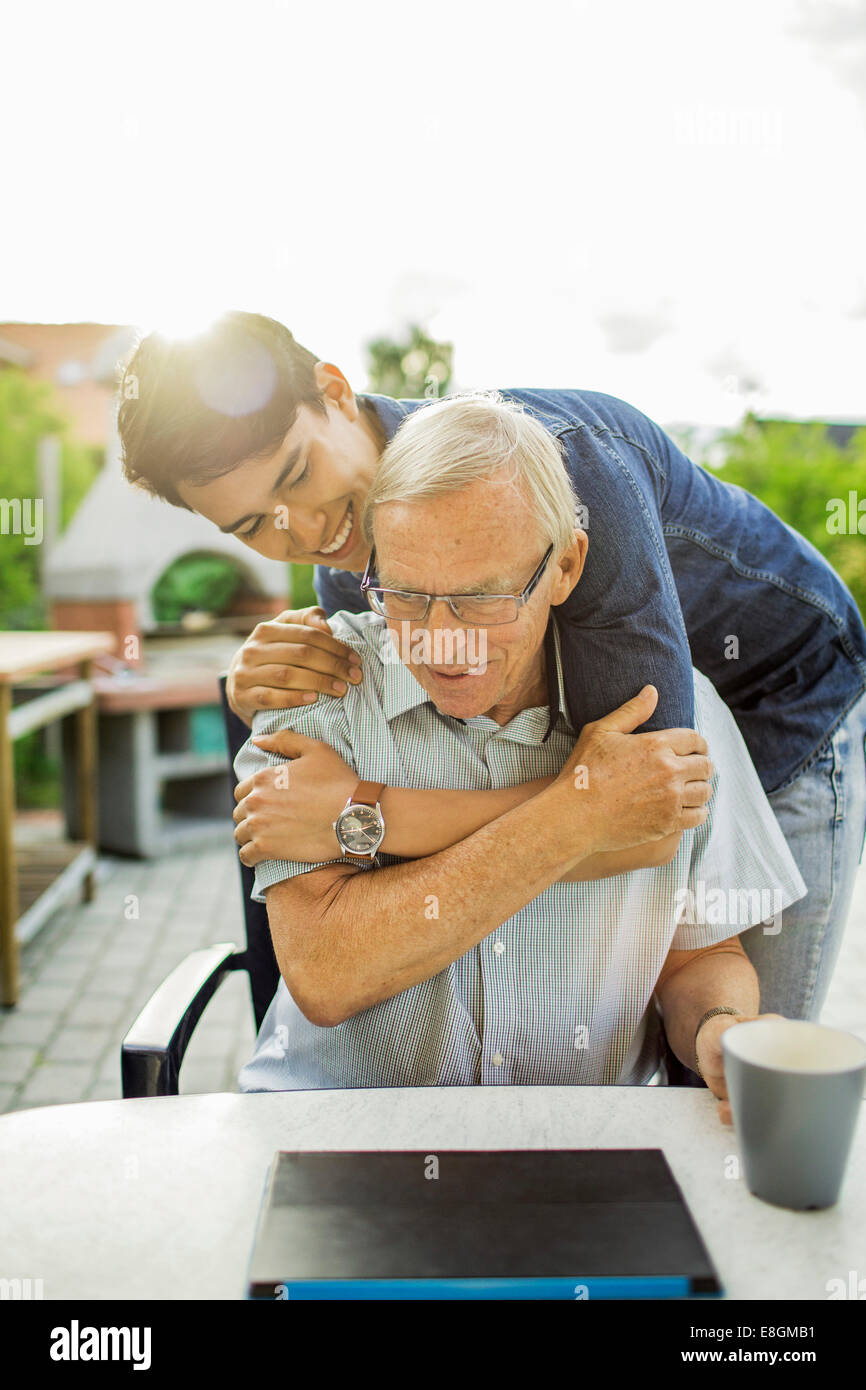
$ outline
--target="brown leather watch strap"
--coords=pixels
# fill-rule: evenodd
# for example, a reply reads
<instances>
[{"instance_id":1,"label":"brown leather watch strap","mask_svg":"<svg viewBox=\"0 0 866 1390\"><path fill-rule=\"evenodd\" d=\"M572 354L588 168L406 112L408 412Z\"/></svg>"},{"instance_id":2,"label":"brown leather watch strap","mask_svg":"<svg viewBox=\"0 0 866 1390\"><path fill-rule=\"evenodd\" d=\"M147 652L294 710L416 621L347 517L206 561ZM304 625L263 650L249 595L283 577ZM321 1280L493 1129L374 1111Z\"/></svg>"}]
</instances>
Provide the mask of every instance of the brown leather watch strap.
<instances>
[{"instance_id":1,"label":"brown leather watch strap","mask_svg":"<svg viewBox=\"0 0 866 1390\"><path fill-rule=\"evenodd\" d=\"M351 802L375 807L383 791L386 784L361 780L357 785L351 797Z\"/></svg>"}]
</instances>

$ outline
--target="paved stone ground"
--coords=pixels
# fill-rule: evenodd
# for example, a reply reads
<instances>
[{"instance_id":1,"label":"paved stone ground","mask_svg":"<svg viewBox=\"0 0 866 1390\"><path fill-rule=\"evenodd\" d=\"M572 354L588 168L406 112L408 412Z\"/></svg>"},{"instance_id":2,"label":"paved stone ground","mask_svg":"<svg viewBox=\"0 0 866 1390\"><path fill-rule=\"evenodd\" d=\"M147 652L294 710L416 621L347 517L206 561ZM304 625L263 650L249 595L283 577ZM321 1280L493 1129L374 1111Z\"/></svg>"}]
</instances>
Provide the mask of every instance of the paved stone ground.
<instances>
[{"instance_id":1,"label":"paved stone ground","mask_svg":"<svg viewBox=\"0 0 866 1390\"><path fill-rule=\"evenodd\" d=\"M123 1036L156 987L190 950L225 940L243 944L241 891L233 839L224 846L182 852L149 862L103 857L96 899L88 904L74 903L57 914L22 951L22 991L17 1007L0 1009L0 1110L120 1097L120 1047ZM238 972L223 983L207 1010L188 1049L181 1075L181 1092L235 1091L237 1071L251 1053L255 1035L247 974Z\"/></svg>"},{"instance_id":2,"label":"paved stone ground","mask_svg":"<svg viewBox=\"0 0 866 1390\"><path fill-rule=\"evenodd\" d=\"M108 857L100 861L99 891L93 903L72 905L57 914L22 952L22 994L17 1008L0 1009L0 1111L78 1101L121 1097L119 1057L122 1037L155 988L191 949L223 941L243 942L240 886L233 839L224 846L180 853L149 863ZM254 1026L246 974L240 972L223 983L192 1039L181 1073L181 1093L236 1091L237 1073L253 1050ZM851 916L822 1021L866 1037L866 859L859 873Z\"/></svg>"}]
</instances>

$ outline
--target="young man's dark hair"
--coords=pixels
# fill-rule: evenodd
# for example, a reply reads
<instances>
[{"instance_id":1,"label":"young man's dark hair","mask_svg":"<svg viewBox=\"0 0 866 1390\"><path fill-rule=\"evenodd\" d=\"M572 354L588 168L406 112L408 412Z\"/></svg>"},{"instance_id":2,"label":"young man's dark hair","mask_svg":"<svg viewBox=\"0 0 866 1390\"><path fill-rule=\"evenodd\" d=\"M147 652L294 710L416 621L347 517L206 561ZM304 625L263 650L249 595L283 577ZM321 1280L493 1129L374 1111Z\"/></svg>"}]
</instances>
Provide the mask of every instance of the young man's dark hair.
<instances>
[{"instance_id":1,"label":"young man's dark hair","mask_svg":"<svg viewBox=\"0 0 866 1390\"><path fill-rule=\"evenodd\" d=\"M274 452L291 428L301 404L326 415L327 407L313 375L317 357L297 342L289 330L271 317L231 310L194 338L173 340L155 331L141 341L123 374L118 415L125 478L175 505L191 510L176 492L177 482L201 482L226 474L244 460Z\"/></svg>"}]
</instances>

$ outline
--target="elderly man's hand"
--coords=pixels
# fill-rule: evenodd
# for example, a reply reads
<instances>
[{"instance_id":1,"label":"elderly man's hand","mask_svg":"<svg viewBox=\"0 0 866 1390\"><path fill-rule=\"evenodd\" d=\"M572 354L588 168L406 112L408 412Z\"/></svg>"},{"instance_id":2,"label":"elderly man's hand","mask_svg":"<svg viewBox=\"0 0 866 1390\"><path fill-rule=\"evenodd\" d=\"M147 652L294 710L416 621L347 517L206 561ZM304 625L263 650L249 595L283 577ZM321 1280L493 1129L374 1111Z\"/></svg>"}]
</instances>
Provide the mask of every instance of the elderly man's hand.
<instances>
[{"instance_id":1,"label":"elderly man's hand","mask_svg":"<svg viewBox=\"0 0 866 1390\"><path fill-rule=\"evenodd\" d=\"M589 838L589 853L625 850L700 826L707 819L714 769L705 739L692 729L673 729L641 733L633 732L652 715L659 697L654 686L645 686L637 695L601 719L585 724L572 753L551 788L558 805L557 815L579 817Z\"/></svg>"},{"instance_id":2,"label":"elderly man's hand","mask_svg":"<svg viewBox=\"0 0 866 1390\"><path fill-rule=\"evenodd\" d=\"M726 1083L721 1038L727 1029L742 1023L759 1020L779 1020L783 1016L773 1013L757 1015L738 1015L722 1014L712 1016L699 1028L696 1045L697 1058L703 1078L709 1089L719 1101L718 1111L720 1123L731 1125L733 1121Z\"/></svg>"},{"instance_id":3,"label":"elderly man's hand","mask_svg":"<svg viewBox=\"0 0 866 1390\"><path fill-rule=\"evenodd\" d=\"M235 832L241 862L252 867L264 859L287 860L315 863L336 858L340 851L332 824L359 782L358 774L327 744L287 729L255 737L252 741L266 751L281 755L289 761L265 767L236 785Z\"/></svg>"}]
</instances>

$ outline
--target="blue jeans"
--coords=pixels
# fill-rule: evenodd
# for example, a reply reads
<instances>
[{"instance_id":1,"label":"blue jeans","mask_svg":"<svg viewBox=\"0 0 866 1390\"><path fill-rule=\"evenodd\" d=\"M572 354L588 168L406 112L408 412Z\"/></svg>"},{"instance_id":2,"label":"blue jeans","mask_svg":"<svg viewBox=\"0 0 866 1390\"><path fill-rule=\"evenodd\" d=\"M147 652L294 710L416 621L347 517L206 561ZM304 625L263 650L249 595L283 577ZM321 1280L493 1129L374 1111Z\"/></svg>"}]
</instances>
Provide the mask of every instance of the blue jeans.
<instances>
[{"instance_id":1,"label":"blue jeans","mask_svg":"<svg viewBox=\"0 0 866 1390\"><path fill-rule=\"evenodd\" d=\"M866 829L866 693L837 728L827 747L793 781L767 796L809 892L781 913L781 927L758 925L738 934L759 978L761 1013L778 1013L789 1018L817 1021L825 1001L849 912L857 870L862 859ZM668 1047L658 1084L704 1086L697 1074L683 1066Z\"/></svg>"},{"instance_id":2,"label":"blue jeans","mask_svg":"<svg viewBox=\"0 0 866 1390\"><path fill-rule=\"evenodd\" d=\"M855 877L862 858L866 825L866 694L851 709L822 753L790 783L767 797L809 891L807 895L781 912L781 929L775 934L760 924L740 934L740 940L758 974L761 992L760 1012L775 1012L790 1018L817 1021L826 998L851 903Z\"/></svg>"}]
</instances>

